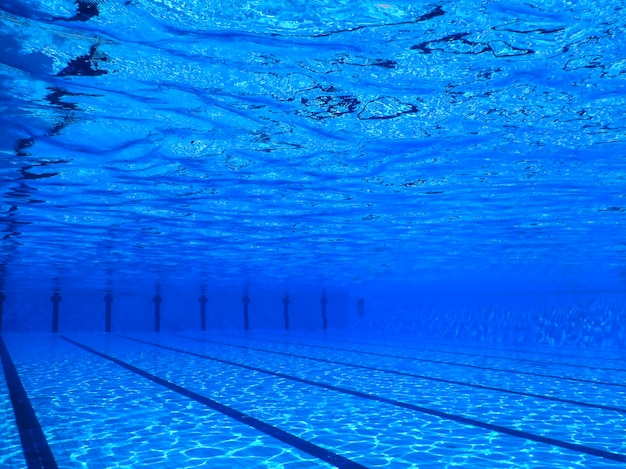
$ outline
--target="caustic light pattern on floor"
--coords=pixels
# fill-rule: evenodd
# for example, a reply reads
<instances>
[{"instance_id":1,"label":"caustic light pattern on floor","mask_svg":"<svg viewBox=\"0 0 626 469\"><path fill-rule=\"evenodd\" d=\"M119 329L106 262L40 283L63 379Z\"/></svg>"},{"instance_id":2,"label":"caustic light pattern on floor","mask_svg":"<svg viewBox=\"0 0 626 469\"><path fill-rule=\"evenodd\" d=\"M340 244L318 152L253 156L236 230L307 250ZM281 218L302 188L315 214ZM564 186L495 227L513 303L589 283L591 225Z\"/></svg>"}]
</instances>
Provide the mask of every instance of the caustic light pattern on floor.
<instances>
[{"instance_id":1,"label":"caustic light pattern on floor","mask_svg":"<svg viewBox=\"0 0 626 469\"><path fill-rule=\"evenodd\" d=\"M626 383L626 370L619 355L548 348L488 348L473 344L385 342L338 335L268 334L189 334L5 336L1 338L3 373L0 383L1 467L75 467L104 468L127 467L184 468L406 467L423 468L460 467L561 468L620 467L626 462Z\"/></svg>"}]
</instances>

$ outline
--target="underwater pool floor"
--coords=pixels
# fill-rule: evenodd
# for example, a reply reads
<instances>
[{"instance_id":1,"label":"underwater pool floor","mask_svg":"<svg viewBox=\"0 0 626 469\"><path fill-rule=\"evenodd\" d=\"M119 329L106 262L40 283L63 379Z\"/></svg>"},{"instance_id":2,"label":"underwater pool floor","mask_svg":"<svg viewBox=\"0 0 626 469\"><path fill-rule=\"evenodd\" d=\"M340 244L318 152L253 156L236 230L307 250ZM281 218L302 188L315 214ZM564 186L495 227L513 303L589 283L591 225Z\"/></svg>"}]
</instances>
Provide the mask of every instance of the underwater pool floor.
<instances>
[{"instance_id":1,"label":"underwater pool floor","mask_svg":"<svg viewBox=\"0 0 626 469\"><path fill-rule=\"evenodd\" d=\"M0 335L0 350L4 372L0 377L0 467L115 468L119 467L184 468L290 468L329 467L445 468L449 467L576 468L622 467L626 461L626 363L618 353L540 347L482 346L478 344L366 339L335 334L214 332L208 333L101 335Z\"/></svg>"}]
</instances>

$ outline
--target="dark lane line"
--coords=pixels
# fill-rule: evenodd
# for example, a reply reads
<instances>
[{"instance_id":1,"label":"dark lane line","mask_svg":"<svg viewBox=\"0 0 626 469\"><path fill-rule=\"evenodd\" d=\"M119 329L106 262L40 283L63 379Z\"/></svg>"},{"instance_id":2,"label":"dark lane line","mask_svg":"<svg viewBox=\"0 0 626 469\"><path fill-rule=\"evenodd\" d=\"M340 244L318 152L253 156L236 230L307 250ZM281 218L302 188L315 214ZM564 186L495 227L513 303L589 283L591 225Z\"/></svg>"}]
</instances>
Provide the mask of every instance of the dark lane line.
<instances>
[{"instance_id":1,"label":"dark lane line","mask_svg":"<svg viewBox=\"0 0 626 469\"><path fill-rule=\"evenodd\" d=\"M481 421L460 415L452 414L363 392L331 385L306 379L283 373L277 372L193 352L126 336L118 335L117 337L143 344L212 361L293 381L345 394L410 410L463 424L480 428L536 442L543 443L573 451L621 462L626 462L626 454L615 453L583 445L567 442L506 427Z\"/></svg>"},{"instance_id":2,"label":"dark lane line","mask_svg":"<svg viewBox=\"0 0 626 469\"><path fill-rule=\"evenodd\" d=\"M367 370L432 381L504 393L547 400L562 403L617 412L626 414L626 408L583 402L551 396L530 393L460 381L446 379L381 368L347 362L337 361L327 359L265 349L233 344L217 341L180 335L172 334L173 336L195 341L222 345L240 349L258 351L266 353L315 361L325 363L350 367Z\"/></svg>"},{"instance_id":3,"label":"dark lane line","mask_svg":"<svg viewBox=\"0 0 626 469\"><path fill-rule=\"evenodd\" d=\"M617 361L623 364L626 360L626 353L623 357L589 356L574 355L569 353L563 353L543 351L530 349L514 349L497 347L497 344L487 342L481 345L475 344L471 344L464 342L455 342L457 343L438 341L431 341L425 343L436 346L442 346L447 347L451 345L463 348L484 349L488 347L496 351L506 353L527 353L541 355L546 355L564 358L568 358L585 359L603 361ZM382 345L375 343L363 343L363 345L372 346L376 345L378 346L405 349L412 349L412 347L397 345ZM343 340L335 338L329 338L325 335L325 339L338 342L351 343L355 343L350 340ZM310 339L310 336L298 336L301 338ZM621 353L620 351L612 350L611 353ZM586 349L579 349L584 353ZM297 335L288 334L297 338ZM423 338L417 337L418 340ZM536 344L539 346L542 344Z\"/></svg>"},{"instance_id":4,"label":"dark lane line","mask_svg":"<svg viewBox=\"0 0 626 469\"><path fill-rule=\"evenodd\" d=\"M626 368L613 368L590 365L559 362L549 362L533 359L504 356L492 355L478 353L464 352L436 349L395 345L383 345L372 343L336 339L324 337L324 340L334 342L377 347L390 348L405 350L410 350L420 352L443 353L453 355L465 356L522 362L541 365L550 365L589 369L606 371L621 372L626 372ZM270 339L260 339L253 337L247 337L245 338L257 340L272 340ZM228 334L234 337L243 338L242 336L234 334ZM312 340L309 338L300 336L300 338L307 340ZM585 359L588 357L577 357L580 359ZM299 344L291 342L292 345L297 345Z\"/></svg>"},{"instance_id":5,"label":"dark lane line","mask_svg":"<svg viewBox=\"0 0 626 469\"><path fill-rule=\"evenodd\" d=\"M497 344L486 343L483 345L464 343L460 343L461 346L467 348L482 349L487 345L501 352L510 353L530 353L567 358L581 358L579 355L577 355L570 353L563 353L548 351L533 350L531 345L529 351L527 346L526 349L515 349L498 347ZM609 352L615 355L611 357L594 355L589 355L582 358L604 361L617 361L623 363L626 358L622 351L613 349L603 353ZM590 349L578 348L582 352L594 353L597 352L602 353L602 350L596 348ZM447 346L447 342L430 342L434 345L442 345ZM542 346L542 344L536 344L536 346ZM615 356L616 353L623 356ZM569 347L570 351L573 347ZM547 346L544 343L543 346Z\"/></svg>"},{"instance_id":6,"label":"dark lane line","mask_svg":"<svg viewBox=\"0 0 626 469\"><path fill-rule=\"evenodd\" d=\"M289 342L271 339L252 339L266 342L270 342L294 346L304 346L314 348L337 351L388 358L400 359L453 366L517 374L570 381L598 385L610 386L626 388L626 383L607 382L603 381L580 378L566 377L540 373L514 370L492 367L460 363L438 360L398 355L364 351L344 348L309 344L296 344ZM235 337L243 337L235 335Z\"/></svg>"},{"instance_id":7,"label":"dark lane line","mask_svg":"<svg viewBox=\"0 0 626 469\"><path fill-rule=\"evenodd\" d=\"M98 351L64 336L59 337L74 345L95 355L115 363L125 369L181 395L193 400L276 439L338 468L355 469L367 469L367 467L325 449L246 414L163 379L123 361Z\"/></svg>"},{"instance_id":8,"label":"dark lane line","mask_svg":"<svg viewBox=\"0 0 626 469\"><path fill-rule=\"evenodd\" d=\"M37 417L6 346L2 337L0 335L0 355L8 387L22 446L28 469L56 469L58 466L47 441Z\"/></svg>"}]
</instances>

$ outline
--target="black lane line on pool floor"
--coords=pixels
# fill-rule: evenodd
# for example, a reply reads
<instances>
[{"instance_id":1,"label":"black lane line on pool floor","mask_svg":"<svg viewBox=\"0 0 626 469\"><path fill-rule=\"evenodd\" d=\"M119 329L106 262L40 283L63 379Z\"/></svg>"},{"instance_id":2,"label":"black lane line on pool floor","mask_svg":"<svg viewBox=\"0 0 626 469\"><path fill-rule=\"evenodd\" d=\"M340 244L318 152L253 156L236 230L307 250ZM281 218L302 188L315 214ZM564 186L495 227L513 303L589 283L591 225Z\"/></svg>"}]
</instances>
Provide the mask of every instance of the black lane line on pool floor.
<instances>
[{"instance_id":1,"label":"black lane line on pool floor","mask_svg":"<svg viewBox=\"0 0 626 469\"><path fill-rule=\"evenodd\" d=\"M22 446L28 469L54 469L58 467L38 419L22 383L16 368L1 335L0 338L0 355L8 387Z\"/></svg>"},{"instance_id":2,"label":"black lane line on pool floor","mask_svg":"<svg viewBox=\"0 0 626 469\"><path fill-rule=\"evenodd\" d=\"M335 347L302 343L298 344L272 339L252 339L256 340L294 346L303 346L321 349L353 353L363 355L367 355L388 358L400 359L452 366L500 372L524 375L547 378L571 381L597 385L620 387L626 388L626 383L620 383L592 380L581 378L566 377L532 372L505 369L492 367L452 362L447 361L388 354ZM244 338L243 336L232 335L235 337Z\"/></svg>"},{"instance_id":3,"label":"black lane line on pool floor","mask_svg":"<svg viewBox=\"0 0 626 469\"><path fill-rule=\"evenodd\" d=\"M544 355L554 356L564 358L571 358L604 361L617 361L623 364L626 360L626 353L623 357L589 356L585 356L575 355L571 353L560 353L556 352L542 351L531 348L522 349L522 348L513 349L507 348L502 348L493 343L475 344L464 342L425 341L421 342L423 338L417 336L414 340L430 345L448 347L452 345L459 348L467 348L484 350L485 348L504 353L512 353ZM362 345L406 349L412 349L419 350L421 349L408 346L363 342ZM357 343L349 340L333 337L327 333L322 334L323 340L348 343ZM320 337L303 336L291 333L286 334L291 338L310 340L315 340ZM224 331L219 332L235 337L242 337L242 336ZM272 340L259 338L251 334L247 339ZM388 338L385 340L393 340L393 338Z\"/></svg>"},{"instance_id":4,"label":"black lane line on pool floor","mask_svg":"<svg viewBox=\"0 0 626 469\"><path fill-rule=\"evenodd\" d=\"M581 368L597 370L619 372L626 372L626 368L613 368L582 364L578 364L561 362L548 362L532 359L493 355L465 352L461 352L417 347L393 345L383 345L372 343L336 339L324 337L324 340L334 342L345 343L359 345L408 350L419 352L440 353L454 355L475 357L522 362L546 366L563 366L577 368ZM260 339L253 337L246 337L247 339L260 340L272 340L270 339ZM230 334L234 337L243 338L240 335ZM310 338L300 336L301 339L310 340ZM576 357L580 359L589 359L586 357ZM298 345L297 343L289 342L293 345Z\"/></svg>"},{"instance_id":5,"label":"black lane line on pool floor","mask_svg":"<svg viewBox=\"0 0 626 469\"><path fill-rule=\"evenodd\" d=\"M261 432L314 457L339 468L354 469L368 469L362 465L296 436L246 414L182 387L123 361L98 351L64 336L59 336L64 340L95 355L110 361L127 370L179 394L193 400Z\"/></svg>"},{"instance_id":6,"label":"black lane line on pool floor","mask_svg":"<svg viewBox=\"0 0 626 469\"><path fill-rule=\"evenodd\" d=\"M531 348L524 349L520 348L514 349L498 347L497 344L490 343L476 344L461 342L454 343L441 341L431 341L427 344L438 346L447 346L452 345L463 348L484 349L488 347L493 350L505 353L529 353L533 354L554 356L564 358L588 359L602 361L617 361L623 364L626 359L626 354L622 357L593 356L582 356L569 353L562 353L536 350ZM411 347L394 346L398 348L409 348ZM339 341L340 340L329 338L329 340ZM598 349L588 350L589 351L599 351ZM382 346L392 346L388 345L379 345ZM376 344L367 344L371 346ZM418 337L417 340L422 339Z\"/></svg>"},{"instance_id":7,"label":"black lane line on pool floor","mask_svg":"<svg viewBox=\"0 0 626 469\"><path fill-rule=\"evenodd\" d=\"M592 447L563 441L501 426L496 424L492 424L467 417L436 410L359 391L340 387L301 378L283 373L277 372L197 353L121 335L116 336L131 341L212 361L293 381L312 386L398 407L403 408L470 426L476 427L536 442L543 443L577 452L595 456L615 461L626 462L626 454L615 453Z\"/></svg>"},{"instance_id":8,"label":"black lane line on pool floor","mask_svg":"<svg viewBox=\"0 0 626 469\"><path fill-rule=\"evenodd\" d=\"M519 348L520 346L516 349L507 348L506 346L503 348L498 346L498 344L479 344L462 342L458 344L465 348L484 349L486 345L487 345L497 351L509 353L530 353L568 358L581 358L580 356L569 353L536 350L531 347L530 348ZM626 356L620 351L613 350L612 353L616 353L624 355L621 357L614 356L612 357L592 355L584 357L582 358L604 361L617 361L623 363L626 358ZM442 345L446 346L450 344L443 341L431 341L430 343L434 345ZM603 353L602 350L595 348L591 349L587 349L587 352L595 353L596 352ZM570 350L575 347L568 346L569 351ZM585 351L585 349L580 349L581 351ZM537 344L539 347L541 344Z\"/></svg>"},{"instance_id":9,"label":"black lane line on pool floor","mask_svg":"<svg viewBox=\"0 0 626 469\"><path fill-rule=\"evenodd\" d=\"M184 339L232 347L247 350L258 351L266 353L320 362L330 364L338 365L408 377L449 384L475 388L479 389L505 393L527 397L542 399L556 402L617 412L626 414L626 408L583 402L556 397L511 390L472 383L446 379L381 368L326 359L253 347L205 339L172 334L175 337L179 337Z\"/></svg>"}]
</instances>

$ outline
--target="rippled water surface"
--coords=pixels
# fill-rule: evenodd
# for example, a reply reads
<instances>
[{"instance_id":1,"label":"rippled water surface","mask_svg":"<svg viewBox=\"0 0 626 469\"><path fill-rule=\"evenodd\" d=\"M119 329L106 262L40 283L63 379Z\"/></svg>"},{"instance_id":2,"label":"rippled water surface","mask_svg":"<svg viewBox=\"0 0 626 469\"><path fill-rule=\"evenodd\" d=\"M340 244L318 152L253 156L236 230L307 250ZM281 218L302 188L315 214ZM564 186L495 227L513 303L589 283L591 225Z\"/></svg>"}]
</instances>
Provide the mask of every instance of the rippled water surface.
<instances>
[{"instance_id":1,"label":"rippled water surface","mask_svg":"<svg viewBox=\"0 0 626 469\"><path fill-rule=\"evenodd\" d=\"M0 173L1 227L0 266L19 282L78 278L98 285L141 273L147 279L219 278L221 282L253 277L281 281L293 277L346 283L374 279L524 279L610 285L624 274L626 50L619 36L626 26L623 1L581 2L550 1L537 3L489 2L249 1L1 1L0 6Z\"/></svg>"}]
</instances>

